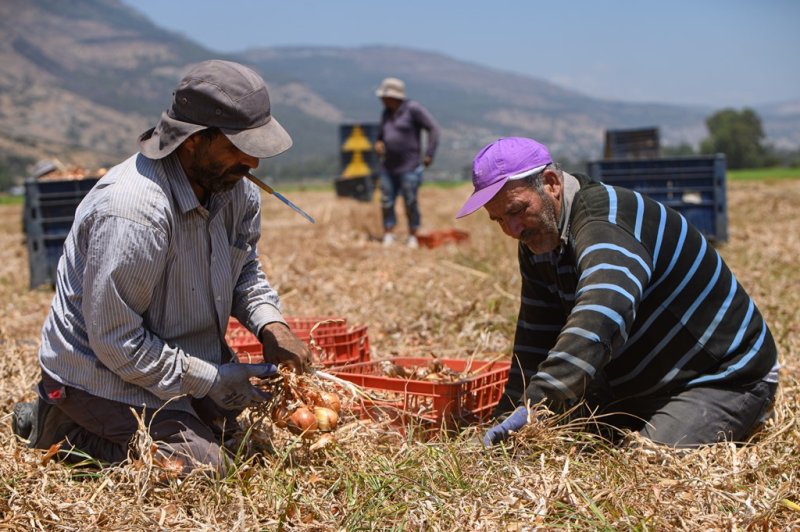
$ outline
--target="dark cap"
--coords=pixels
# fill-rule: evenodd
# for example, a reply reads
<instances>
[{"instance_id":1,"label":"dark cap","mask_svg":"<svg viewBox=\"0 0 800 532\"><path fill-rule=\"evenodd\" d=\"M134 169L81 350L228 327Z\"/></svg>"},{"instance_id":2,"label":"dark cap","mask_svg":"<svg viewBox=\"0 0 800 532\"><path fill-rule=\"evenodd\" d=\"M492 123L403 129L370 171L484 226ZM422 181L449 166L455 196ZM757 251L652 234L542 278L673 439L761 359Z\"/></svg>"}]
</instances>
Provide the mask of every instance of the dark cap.
<instances>
[{"instance_id":1,"label":"dark cap","mask_svg":"<svg viewBox=\"0 0 800 532\"><path fill-rule=\"evenodd\" d=\"M142 134L139 139L141 153L152 159L160 159L170 154L193 133L212 127L219 128L235 146L248 155L259 158L271 157L282 153L292 145L291 137L271 114L270 100L265 82L254 70L237 63L219 60L209 60L195 65L181 81L173 94L172 107L165 111L156 127Z\"/></svg>"}]
</instances>

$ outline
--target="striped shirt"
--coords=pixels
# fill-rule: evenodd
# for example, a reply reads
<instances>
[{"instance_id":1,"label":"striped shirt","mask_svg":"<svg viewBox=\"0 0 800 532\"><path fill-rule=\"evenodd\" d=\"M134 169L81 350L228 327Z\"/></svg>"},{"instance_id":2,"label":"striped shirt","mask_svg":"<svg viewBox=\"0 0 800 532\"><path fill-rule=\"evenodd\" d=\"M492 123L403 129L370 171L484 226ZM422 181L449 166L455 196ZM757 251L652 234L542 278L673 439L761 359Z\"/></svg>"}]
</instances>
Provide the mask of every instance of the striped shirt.
<instances>
[{"instance_id":1,"label":"striped shirt","mask_svg":"<svg viewBox=\"0 0 800 532\"><path fill-rule=\"evenodd\" d=\"M170 400L168 408L191 411L189 396L202 397L208 392L216 375L216 368L227 356L224 334L231 314L256 333L265 324L282 320L277 294L269 285L259 265L256 247L260 234L260 193L248 180L241 180L231 191L212 195L206 207L200 204L175 154L157 161L137 154L110 170L85 197L78 208L58 266L55 297L43 328L39 359L43 370L57 381L103 398L157 409Z\"/></svg>"},{"instance_id":2,"label":"striped shirt","mask_svg":"<svg viewBox=\"0 0 800 532\"><path fill-rule=\"evenodd\" d=\"M527 385L526 396L533 404L545 399L558 411L582 399L588 385L598 377L605 378L616 400L699 385L734 386L753 383L767 376L777 363L776 345L758 309L713 247L679 213L635 191L597 183L584 176L564 174L564 197L561 222L562 244L556 251L535 255L523 243L519 247L519 261L522 278L522 298L514 345L515 361L507 389L513 398Z\"/></svg>"}]
</instances>

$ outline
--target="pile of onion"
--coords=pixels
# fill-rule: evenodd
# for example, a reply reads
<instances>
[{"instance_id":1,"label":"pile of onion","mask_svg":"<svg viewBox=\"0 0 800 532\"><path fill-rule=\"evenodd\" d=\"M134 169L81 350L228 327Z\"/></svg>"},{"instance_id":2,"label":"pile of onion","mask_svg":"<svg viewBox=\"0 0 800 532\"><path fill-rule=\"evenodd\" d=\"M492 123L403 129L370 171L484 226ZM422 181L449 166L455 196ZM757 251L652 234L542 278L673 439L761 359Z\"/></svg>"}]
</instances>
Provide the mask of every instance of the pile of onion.
<instances>
[{"instance_id":1,"label":"pile of onion","mask_svg":"<svg viewBox=\"0 0 800 532\"><path fill-rule=\"evenodd\" d=\"M293 434L300 435L305 438L310 438L317 432L327 432L334 431L338 424L341 403L339 398L336 394L324 391L307 394L313 404L309 406L300 406L290 413L284 405L279 405L272 413L272 418L276 426L289 429Z\"/></svg>"}]
</instances>

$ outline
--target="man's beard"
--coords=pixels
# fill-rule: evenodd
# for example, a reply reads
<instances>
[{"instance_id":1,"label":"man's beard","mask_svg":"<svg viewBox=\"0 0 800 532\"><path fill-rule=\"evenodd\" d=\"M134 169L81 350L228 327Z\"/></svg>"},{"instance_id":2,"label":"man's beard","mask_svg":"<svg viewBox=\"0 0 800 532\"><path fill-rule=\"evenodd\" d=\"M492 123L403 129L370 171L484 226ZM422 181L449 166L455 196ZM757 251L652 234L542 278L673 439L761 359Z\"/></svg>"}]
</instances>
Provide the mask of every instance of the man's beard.
<instances>
[{"instance_id":1,"label":"man's beard","mask_svg":"<svg viewBox=\"0 0 800 532\"><path fill-rule=\"evenodd\" d=\"M556 217L555 206L554 202L547 196L541 194L543 201L541 210L539 214L539 230L525 230L519 235L519 240L526 244L535 254L546 253L558 247L559 242L558 221ZM531 244L545 245L543 249L537 250L527 243L532 240Z\"/></svg>"},{"instance_id":2,"label":"man's beard","mask_svg":"<svg viewBox=\"0 0 800 532\"><path fill-rule=\"evenodd\" d=\"M190 176L194 183L201 187L208 195L226 192L234 188L239 181L245 174L249 172L249 167L242 165L238 165L226 168L221 164L213 162L209 163L195 159L190 165L187 174Z\"/></svg>"}]
</instances>

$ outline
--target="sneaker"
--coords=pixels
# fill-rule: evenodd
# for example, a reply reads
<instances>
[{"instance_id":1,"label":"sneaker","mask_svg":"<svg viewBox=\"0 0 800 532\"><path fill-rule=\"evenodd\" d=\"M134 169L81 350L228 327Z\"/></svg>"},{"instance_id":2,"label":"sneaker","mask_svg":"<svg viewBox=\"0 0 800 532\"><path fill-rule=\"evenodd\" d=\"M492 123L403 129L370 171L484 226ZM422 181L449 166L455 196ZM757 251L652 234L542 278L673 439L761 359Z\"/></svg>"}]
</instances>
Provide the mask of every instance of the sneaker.
<instances>
[{"instance_id":1,"label":"sneaker","mask_svg":"<svg viewBox=\"0 0 800 532\"><path fill-rule=\"evenodd\" d=\"M384 247L389 247L393 245L395 241L395 236L391 233L387 233L385 234L384 234L382 242Z\"/></svg>"},{"instance_id":2,"label":"sneaker","mask_svg":"<svg viewBox=\"0 0 800 532\"><path fill-rule=\"evenodd\" d=\"M69 432L79 426L58 408L38 397L37 402L25 403L19 403L15 405L12 420L12 428L15 434L24 440L28 440L28 448L49 449L51 445L64 439Z\"/></svg>"},{"instance_id":3,"label":"sneaker","mask_svg":"<svg viewBox=\"0 0 800 532\"><path fill-rule=\"evenodd\" d=\"M409 248L413 249L417 249L419 246L418 240L415 235L410 235L412 236L409 236L406 243Z\"/></svg>"}]
</instances>

